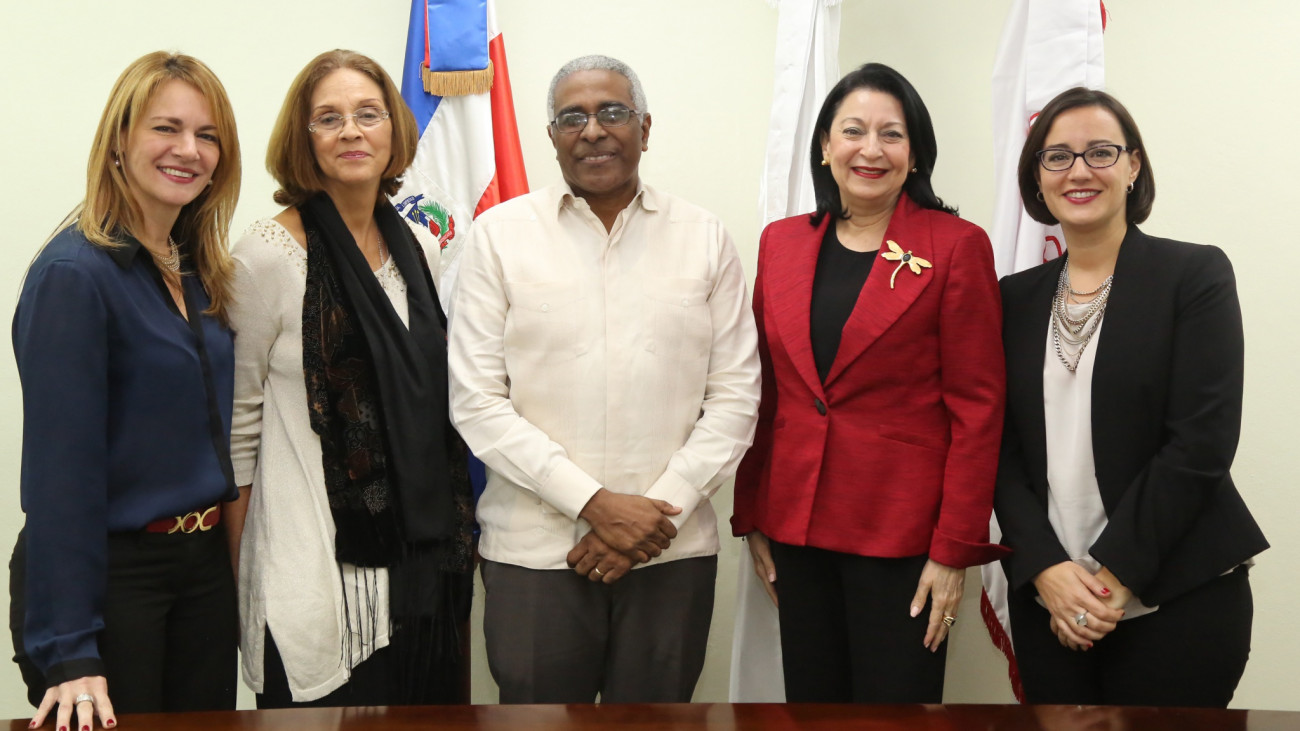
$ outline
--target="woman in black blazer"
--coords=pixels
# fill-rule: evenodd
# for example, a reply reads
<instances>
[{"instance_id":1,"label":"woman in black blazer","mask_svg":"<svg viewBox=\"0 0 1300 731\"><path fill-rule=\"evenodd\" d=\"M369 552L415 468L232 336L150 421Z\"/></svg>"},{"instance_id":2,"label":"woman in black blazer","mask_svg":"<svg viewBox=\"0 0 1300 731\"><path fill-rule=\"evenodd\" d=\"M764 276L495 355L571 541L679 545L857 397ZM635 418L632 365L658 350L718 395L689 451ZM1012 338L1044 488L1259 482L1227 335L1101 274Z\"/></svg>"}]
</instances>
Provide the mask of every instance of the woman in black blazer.
<instances>
[{"instance_id":1,"label":"woman in black blazer","mask_svg":"<svg viewBox=\"0 0 1300 731\"><path fill-rule=\"evenodd\" d=\"M1067 256L1002 280L1008 391L1006 417L995 504L1004 542L1015 551L1003 564L1009 578L1012 634L1026 698L1031 703L1227 706L1248 658L1253 608L1247 573L1252 556L1269 547L1228 474L1239 437L1243 370L1242 322L1231 265L1220 249L1145 236L1136 226L1148 217L1154 197L1152 169L1136 125L1123 105L1105 93L1076 87L1048 102L1028 136L1019 163L1019 186L1028 214L1042 223L1060 223L1068 248Z\"/></svg>"}]
</instances>

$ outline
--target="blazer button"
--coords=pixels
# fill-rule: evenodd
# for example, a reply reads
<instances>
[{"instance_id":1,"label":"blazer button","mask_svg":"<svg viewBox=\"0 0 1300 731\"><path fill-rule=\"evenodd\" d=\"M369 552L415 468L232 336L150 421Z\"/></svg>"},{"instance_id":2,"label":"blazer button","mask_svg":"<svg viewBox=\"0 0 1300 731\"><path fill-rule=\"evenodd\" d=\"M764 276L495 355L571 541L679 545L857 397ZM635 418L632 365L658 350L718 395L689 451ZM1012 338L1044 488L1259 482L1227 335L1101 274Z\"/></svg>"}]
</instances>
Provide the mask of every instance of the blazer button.
<instances>
[{"instance_id":1,"label":"blazer button","mask_svg":"<svg viewBox=\"0 0 1300 731\"><path fill-rule=\"evenodd\" d=\"M827 413L827 408L826 404L819 399L815 399L814 404L816 408L820 415L825 416Z\"/></svg>"}]
</instances>

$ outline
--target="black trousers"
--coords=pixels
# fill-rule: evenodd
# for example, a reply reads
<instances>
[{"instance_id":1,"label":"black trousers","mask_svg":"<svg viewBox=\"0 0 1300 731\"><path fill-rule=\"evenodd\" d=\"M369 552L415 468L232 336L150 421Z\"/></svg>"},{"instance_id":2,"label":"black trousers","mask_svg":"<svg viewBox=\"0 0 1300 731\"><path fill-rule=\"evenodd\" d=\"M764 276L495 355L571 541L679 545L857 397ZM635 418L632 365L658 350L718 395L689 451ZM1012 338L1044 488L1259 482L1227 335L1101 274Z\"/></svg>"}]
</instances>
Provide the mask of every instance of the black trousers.
<instances>
[{"instance_id":1,"label":"black trousers","mask_svg":"<svg viewBox=\"0 0 1300 731\"><path fill-rule=\"evenodd\" d=\"M704 663L714 599L717 556L683 559L636 569L612 585L593 582L571 570L536 570L484 560L481 570L485 586L484 633L490 671L500 688L500 703L592 703L599 694L602 703L689 702Z\"/></svg>"},{"instance_id":2,"label":"black trousers","mask_svg":"<svg viewBox=\"0 0 1300 731\"><path fill-rule=\"evenodd\" d=\"M917 618L910 617L910 607L927 557L888 558L866 557L813 548L770 542L777 575L780 629L787 702L842 703L942 703L947 640L934 653L923 646L930 610L929 600Z\"/></svg>"},{"instance_id":3,"label":"black trousers","mask_svg":"<svg viewBox=\"0 0 1300 731\"><path fill-rule=\"evenodd\" d=\"M1036 591L1031 584L1011 594L1009 604L1014 646L1027 702L1041 704L1227 707L1244 670L1249 654L1253 613L1253 601L1246 567L1242 567L1163 604L1154 613L1118 623L1117 628L1084 653L1062 647L1049 627L1050 613L1035 601Z\"/></svg>"},{"instance_id":4,"label":"black trousers","mask_svg":"<svg viewBox=\"0 0 1300 731\"><path fill-rule=\"evenodd\" d=\"M104 664L109 696L117 713L140 713L234 709L236 701L238 627L237 602L223 525L206 532L159 534L141 532L110 534L108 541L108 577L103 614L105 629L98 635L98 649ZM10 565L10 627L18 665L28 688L28 699L36 707L47 690L44 676L25 654L22 638L25 613L25 537L20 533Z\"/></svg>"}]
</instances>

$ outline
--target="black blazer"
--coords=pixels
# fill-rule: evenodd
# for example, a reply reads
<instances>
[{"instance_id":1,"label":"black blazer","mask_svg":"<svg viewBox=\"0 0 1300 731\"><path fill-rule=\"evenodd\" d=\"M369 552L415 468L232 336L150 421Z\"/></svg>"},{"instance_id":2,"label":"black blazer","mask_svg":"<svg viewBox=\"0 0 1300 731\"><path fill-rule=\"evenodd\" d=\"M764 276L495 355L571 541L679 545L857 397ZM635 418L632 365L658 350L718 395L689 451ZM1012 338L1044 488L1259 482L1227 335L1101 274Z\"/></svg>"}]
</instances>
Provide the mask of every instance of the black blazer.
<instances>
[{"instance_id":1,"label":"black blazer","mask_svg":"<svg viewBox=\"0 0 1300 731\"><path fill-rule=\"evenodd\" d=\"M1092 387L1091 427L1096 475L1109 524L1089 551L1146 605L1160 604L1215 577L1269 547L1228 474L1239 438L1243 381L1243 331L1232 266L1221 249L1150 237L1130 225L1119 252L1104 323L1097 341ZM1008 384L1005 428L994 505L1005 543L1015 552L1003 562L1012 590L1026 586L1045 568L1070 559L1049 523L1043 389L1043 374L1052 299L1065 258L1002 279L1004 338Z\"/></svg>"}]
</instances>

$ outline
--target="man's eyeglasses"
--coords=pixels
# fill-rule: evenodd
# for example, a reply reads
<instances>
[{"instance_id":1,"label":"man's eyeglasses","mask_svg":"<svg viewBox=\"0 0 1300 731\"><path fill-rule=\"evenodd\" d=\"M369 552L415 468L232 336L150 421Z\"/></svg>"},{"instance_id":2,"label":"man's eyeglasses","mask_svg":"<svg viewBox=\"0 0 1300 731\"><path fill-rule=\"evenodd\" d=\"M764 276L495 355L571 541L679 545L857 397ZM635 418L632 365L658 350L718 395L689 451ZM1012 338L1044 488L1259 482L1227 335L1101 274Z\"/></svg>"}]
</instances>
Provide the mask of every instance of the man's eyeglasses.
<instances>
[{"instance_id":1,"label":"man's eyeglasses","mask_svg":"<svg viewBox=\"0 0 1300 731\"><path fill-rule=\"evenodd\" d=\"M602 108L593 114L577 111L564 112L556 117L551 123L558 131L567 134L580 132L586 128L590 117L594 117L600 126L608 128L625 126L635 116L640 116L637 111L621 105L615 105Z\"/></svg>"},{"instance_id":2,"label":"man's eyeglasses","mask_svg":"<svg viewBox=\"0 0 1300 731\"><path fill-rule=\"evenodd\" d=\"M1055 172L1064 171L1072 168L1076 159L1082 157L1088 166L1095 169L1107 168L1115 165L1121 152L1131 152L1135 149L1119 145L1099 145L1089 148L1080 154L1067 149L1055 148L1038 151L1037 156L1044 169Z\"/></svg>"},{"instance_id":3,"label":"man's eyeglasses","mask_svg":"<svg viewBox=\"0 0 1300 731\"><path fill-rule=\"evenodd\" d=\"M388 111L373 107L365 107L356 110L353 114L347 115L331 112L319 116L308 125L309 132L337 132L342 129L347 119L351 118L360 127L375 127L391 116Z\"/></svg>"}]
</instances>

